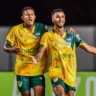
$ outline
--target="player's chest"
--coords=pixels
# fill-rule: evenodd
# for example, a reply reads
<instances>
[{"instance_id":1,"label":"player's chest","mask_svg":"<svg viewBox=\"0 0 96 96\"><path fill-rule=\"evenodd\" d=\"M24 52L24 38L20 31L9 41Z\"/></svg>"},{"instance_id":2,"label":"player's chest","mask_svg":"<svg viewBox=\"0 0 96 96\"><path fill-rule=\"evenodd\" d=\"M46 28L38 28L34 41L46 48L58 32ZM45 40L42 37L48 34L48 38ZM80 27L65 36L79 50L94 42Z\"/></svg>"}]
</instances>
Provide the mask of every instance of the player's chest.
<instances>
[{"instance_id":1,"label":"player's chest","mask_svg":"<svg viewBox=\"0 0 96 96\"><path fill-rule=\"evenodd\" d=\"M17 42L25 44L29 44L32 43L30 44L37 42L41 41L40 40L40 32L34 33L27 32L23 31L21 31L17 34L16 39L17 37Z\"/></svg>"},{"instance_id":2,"label":"player's chest","mask_svg":"<svg viewBox=\"0 0 96 96\"><path fill-rule=\"evenodd\" d=\"M58 36L52 36L49 40L49 46L54 47L64 48L67 47L72 47L73 43L73 41L72 37L68 37L62 38Z\"/></svg>"}]
</instances>

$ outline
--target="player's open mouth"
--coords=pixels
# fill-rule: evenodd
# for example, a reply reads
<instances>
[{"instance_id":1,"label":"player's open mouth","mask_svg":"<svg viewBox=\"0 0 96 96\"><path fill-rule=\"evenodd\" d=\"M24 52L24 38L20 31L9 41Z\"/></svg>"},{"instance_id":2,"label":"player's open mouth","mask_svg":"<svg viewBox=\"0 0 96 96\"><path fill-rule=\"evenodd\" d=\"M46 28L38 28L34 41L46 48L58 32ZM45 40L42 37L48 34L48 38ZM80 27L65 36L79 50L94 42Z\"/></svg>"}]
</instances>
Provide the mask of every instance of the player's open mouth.
<instances>
[{"instance_id":1,"label":"player's open mouth","mask_svg":"<svg viewBox=\"0 0 96 96\"><path fill-rule=\"evenodd\" d=\"M27 20L31 23L32 21L32 19Z\"/></svg>"}]
</instances>

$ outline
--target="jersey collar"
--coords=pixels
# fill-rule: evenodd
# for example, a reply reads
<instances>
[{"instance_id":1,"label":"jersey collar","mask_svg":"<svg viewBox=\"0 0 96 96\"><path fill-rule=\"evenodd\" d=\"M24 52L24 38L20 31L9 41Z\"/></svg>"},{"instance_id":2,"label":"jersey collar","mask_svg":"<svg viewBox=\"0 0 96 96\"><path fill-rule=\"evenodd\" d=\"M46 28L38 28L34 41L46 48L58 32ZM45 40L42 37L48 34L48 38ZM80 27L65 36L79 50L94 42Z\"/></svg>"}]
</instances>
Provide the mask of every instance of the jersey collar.
<instances>
[{"instance_id":1,"label":"jersey collar","mask_svg":"<svg viewBox=\"0 0 96 96\"><path fill-rule=\"evenodd\" d=\"M35 25L34 23L31 33L34 33L35 29ZM24 22L23 24L23 28L27 28L26 24Z\"/></svg>"},{"instance_id":2,"label":"jersey collar","mask_svg":"<svg viewBox=\"0 0 96 96\"><path fill-rule=\"evenodd\" d=\"M63 34L62 38L65 38L66 36L66 34L67 30L65 28L64 31L65 34ZM55 29L52 29L53 33L56 33Z\"/></svg>"}]
</instances>

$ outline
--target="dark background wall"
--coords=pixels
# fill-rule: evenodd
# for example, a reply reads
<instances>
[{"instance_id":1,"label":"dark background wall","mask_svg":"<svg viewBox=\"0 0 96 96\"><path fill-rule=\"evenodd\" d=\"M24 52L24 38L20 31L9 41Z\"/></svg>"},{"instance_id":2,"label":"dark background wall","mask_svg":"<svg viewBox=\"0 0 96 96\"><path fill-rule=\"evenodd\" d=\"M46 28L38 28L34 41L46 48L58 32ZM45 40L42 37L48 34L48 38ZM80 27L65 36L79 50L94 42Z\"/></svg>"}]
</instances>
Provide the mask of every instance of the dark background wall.
<instances>
[{"instance_id":1,"label":"dark background wall","mask_svg":"<svg viewBox=\"0 0 96 96\"><path fill-rule=\"evenodd\" d=\"M92 1L86 0L1 0L0 5L0 25L2 26L9 25L13 25L17 24L21 22L21 18L20 17L21 11L23 8L23 7L27 6L31 6L35 9L37 17L36 21L40 21L46 23L47 25L51 25L52 24L51 21L51 15L50 15L53 9L57 8L61 8L65 11L66 17L66 25L96 25L96 7L95 3L91 0Z\"/></svg>"}]
</instances>

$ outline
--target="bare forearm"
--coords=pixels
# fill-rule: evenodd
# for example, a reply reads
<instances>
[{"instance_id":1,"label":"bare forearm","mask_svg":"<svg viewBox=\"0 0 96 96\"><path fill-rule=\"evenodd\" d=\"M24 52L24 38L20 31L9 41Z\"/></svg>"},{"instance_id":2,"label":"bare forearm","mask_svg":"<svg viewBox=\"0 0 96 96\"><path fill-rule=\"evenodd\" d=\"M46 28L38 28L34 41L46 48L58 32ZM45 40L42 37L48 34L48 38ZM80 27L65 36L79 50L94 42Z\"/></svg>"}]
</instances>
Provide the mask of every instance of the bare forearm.
<instances>
[{"instance_id":1,"label":"bare forearm","mask_svg":"<svg viewBox=\"0 0 96 96\"><path fill-rule=\"evenodd\" d=\"M91 46L90 45L90 49L88 51L89 53L96 54L96 48Z\"/></svg>"},{"instance_id":2,"label":"bare forearm","mask_svg":"<svg viewBox=\"0 0 96 96\"><path fill-rule=\"evenodd\" d=\"M43 55L43 54L40 53L38 54L35 56L34 56L36 60L37 61L41 60Z\"/></svg>"},{"instance_id":3,"label":"bare forearm","mask_svg":"<svg viewBox=\"0 0 96 96\"><path fill-rule=\"evenodd\" d=\"M40 48L38 54L34 56L37 61L41 60L45 51L45 48Z\"/></svg>"},{"instance_id":4,"label":"bare forearm","mask_svg":"<svg viewBox=\"0 0 96 96\"><path fill-rule=\"evenodd\" d=\"M15 48L15 47L8 44L5 44L4 46L4 50L9 53L21 54L21 48Z\"/></svg>"},{"instance_id":5,"label":"bare forearm","mask_svg":"<svg viewBox=\"0 0 96 96\"><path fill-rule=\"evenodd\" d=\"M96 48L85 43L80 46L80 47L89 53L96 54Z\"/></svg>"},{"instance_id":6,"label":"bare forearm","mask_svg":"<svg viewBox=\"0 0 96 96\"><path fill-rule=\"evenodd\" d=\"M8 45L4 45L4 51L10 53L14 53L14 48L13 47Z\"/></svg>"}]
</instances>

